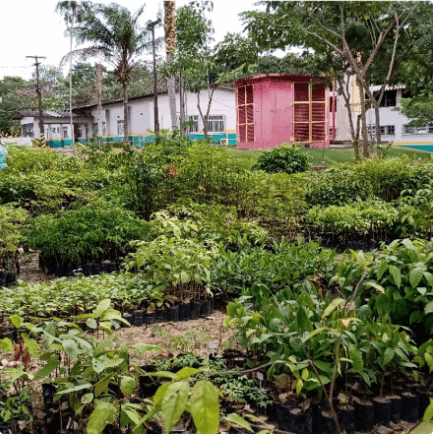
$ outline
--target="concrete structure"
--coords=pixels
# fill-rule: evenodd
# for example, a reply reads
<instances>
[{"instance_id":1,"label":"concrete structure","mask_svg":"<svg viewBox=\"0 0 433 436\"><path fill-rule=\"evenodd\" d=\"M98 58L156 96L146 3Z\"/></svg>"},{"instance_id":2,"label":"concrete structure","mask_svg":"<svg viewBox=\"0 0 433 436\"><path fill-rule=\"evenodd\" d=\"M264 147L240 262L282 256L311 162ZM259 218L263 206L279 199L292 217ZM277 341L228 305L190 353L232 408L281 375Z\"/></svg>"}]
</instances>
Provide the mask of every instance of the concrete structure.
<instances>
[{"instance_id":1,"label":"concrete structure","mask_svg":"<svg viewBox=\"0 0 433 436\"><path fill-rule=\"evenodd\" d=\"M329 134L330 122L329 92L324 85L312 82L311 77L298 75L268 74L236 81L238 148L243 149L268 148L275 147L283 143L302 143L307 144L311 147L330 147L330 138Z\"/></svg>"},{"instance_id":2,"label":"concrete structure","mask_svg":"<svg viewBox=\"0 0 433 436\"><path fill-rule=\"evenodd\" d=\"M76 142L85 143L97 136L113 142L123 140L124 111L122 98L117 100L103 102L102 109L98 110L96 105L89 105L73 108L73 122ZM229 144L236 144L236 124L234 90L228 87L215 90L208 121L208 134L219 144L223 139ZM153 94L129 98L129 139L135 146L143 146L146 142L154 142L154 136L151 132L154 128ZM56 112L44 112L45 135L51 147L62 147L72 145L69 111L58 111ZM204 138L202 121L197 106L197 94L187 93L186 105L187 111L187 119L194 120L194 125L189 132L189 138L194 139ZM39 137L38 116L37 111L15 111L13 118L21 120L22 136ZM160 117L160 129L171 129L168 93L160 93L158 97L158 105ZM206 112L209 99L207 91L202 91L200 96L202 112ZM177 94L177 108L180 108L179 94Z\"/></svg>"}]
</instances>

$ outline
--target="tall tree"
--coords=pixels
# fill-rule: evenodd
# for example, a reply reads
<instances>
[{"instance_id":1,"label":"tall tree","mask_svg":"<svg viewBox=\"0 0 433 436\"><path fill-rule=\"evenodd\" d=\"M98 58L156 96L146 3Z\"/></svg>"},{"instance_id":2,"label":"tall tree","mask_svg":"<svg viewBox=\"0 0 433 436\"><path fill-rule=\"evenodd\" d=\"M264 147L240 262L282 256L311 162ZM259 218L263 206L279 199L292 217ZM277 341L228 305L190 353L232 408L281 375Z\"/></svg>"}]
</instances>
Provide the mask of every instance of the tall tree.
<instances>
[{"instance_id":1,"label":"tall tree","mask_svg":"<svg viewBox=\"0 0 433 436\"><path fill-rule=\"evenodd\" d=\"M151 36L148 28L140 25L139 20L144 11L144 6L133 14L125 7L115 3L108 5L88 3L82 3L85 14L84 20L72 30L78 44L91 43L91 47L78 49L71 52L63 58L62 63L74 56L99 56L114 67L114 75L122 87L122 94L124 109L124 142L129 144L128 99L128 87L131 81L134 70L140 66L142 62L137 58L140 54L151 49Z\"/></svg>"},{"instance_id":2,"label":"tall tree","mask_svg":"<svg viewBox=\"0 0 433 436\"><path fill-rule=\"evenodd\" d=\"M176 8L175 1L164 1L164 25L166 49L166 54L167 62L171 62L176 46ZM178 125L177 121L176 100L176 96L175 81L173 76L167 77L167 88L169 99L171 122L172 127L176 127Z\"/></svg>"},{"instance_id":3,"label":"tall tree","mask_svg":"<svg viewBox=\"0 0 433 436\"><path fill-rule=\"evenodd\" d=\"M247 27L264 48L284 48L288 45L302 46L330 56L337 56L348 64L363 90L360 97L364 98L364 92L376 110L377 123L379 123L379 107L381 97L377 98L370 92L367 74L386 40L393 39L396 48L400 32L417 7L419 2L381 2L359 1L349 2L339 1L321 2L317 1L309 2L294 1L288 2L266 1L266 12L254 11L243 13ZM369 157L369 148L365 105L361 104L363 151L365 157ZM387 82L393 72L395 55L389 58Z\"/></svg>"}]
</instances>

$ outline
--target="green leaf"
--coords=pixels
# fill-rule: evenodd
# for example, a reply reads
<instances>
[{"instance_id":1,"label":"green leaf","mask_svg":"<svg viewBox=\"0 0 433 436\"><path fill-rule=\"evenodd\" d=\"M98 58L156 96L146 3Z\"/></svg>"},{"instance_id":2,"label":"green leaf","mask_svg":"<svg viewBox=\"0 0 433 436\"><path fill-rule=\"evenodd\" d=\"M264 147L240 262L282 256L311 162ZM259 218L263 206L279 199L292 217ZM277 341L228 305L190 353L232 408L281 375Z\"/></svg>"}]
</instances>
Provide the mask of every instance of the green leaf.
<instances>
[{"instance_id":1,"label":"green leaf","mask_svg":"<svg viewBox=\"0 0 433 436\"><path fill-rule=\"evenodd\" d=\"M424 272L424 276L429 284L431 288L432 286L433 288L433 274L432 274L428 272Z\"/></svg>"},{"instance_id":2,"label":"green leaf","mask_svg":"<svg viewBox=\"0 0 433 436\"><path fill-rule=\"evenodd\" d=\"M120 389L122 393L126 396L130 396L134 390L136 386L136 380L132 377L126 376L122 376L124 377L121 377Z\"/></svg>"},{"instance_id":3,"label":"green leaf","mask_svg":"<svg viewBox=\"0 0 433 436\"><path fill-rule=\"evenodd\" d=\"M366 260L364 254L363 255L362 251L359 251L356 256L356 260L359 266L363 268L364 267L366 266Z\"/></svg>"},{"instance_id":4,"label":"green leaf","mask_svg":"<svg viewBox=\"0 0 433 436\"><path fill-rule=\"evenodd\" d=\"M68 388L64 390L59 390L56 395L56 396L54 397L59 398L63 395L68 393L75 392L86 389L90 388L92 385L89 383L86 383L82 384Z\"/></svg>"},{"instance_id":5,"label":"green leaf","mask_svg":"<svg viewBox=\"0 0 433 436\"><path fill-rule=\"evenodd\" d=\"M307 315L305 311L302 307L298 307L296 316L297 326L298 330L301 330L301 332L310 332L314 329L313 328L312 324Z\"/></svg>"},{"instance_id":6,"label":"green leaf","mask_svg":"<svg viewBox=\"0 0 433 436\"><path fill-rule=\"evenodd\" d=\"M171 383L164 383L159 387L154 396L153 401L154 405L156 406L162 402L166 392Z\"/></svg>"},{"instance_id":7,"label":"green leaf","mask_svg":"<svg viewBox=\"0 0 433 436\"><path fill-rule=\"evenodd\" d=\"M89 434L100 434L105 428L107 424L112 424L116 419L118 413L115 407L110 403L102 402L98 402L98 403L90 416L87 424L86 431Z\"/></svg>"},{"instance_id":8,"label":"green leaf","mask_svg":"<svg viewBox=\"0 0 433 436\"><path fill-rule=\"evenodd\" d=\"M170 433L175 425L179 420L186 407L189 393L189 383L182 381L180 382L175 382L170 384L166 392L162 403L161 412L163 417L165 432Z\"/></svg>"},{"instance_id":9,"label":"green leaf","mask_svg":"<svg viewBox=\"0 0 433 436\"><path fill-rule=\"evenodd\" d=\"M302 342L304 343L308 341L310 339L316 335L329 330L327 327L321 327L317 329L316 329L309 334Z\"/></svg>"},{"instance_id":10,"label":"green leaf","mask_svg":"<svg viewBox=\"0 0 433 436\"><path fill-rule=\"evenodd\" d=\"M393 358L395 354L395 352L393 348L388 348L385 350L384 357L384 366L386 366Z\"/></svg>"},{"instance_id":11,"label":"green leaf","mask_svg":"<svg viewBox=\"0 0 433 436\"><path fill-rule=\"evenodd\" d=\"M121 365L125 360L124 358L110 358L106 357L105 359L99 359L93 358L92 361L92 365L94 370L98 373L99 373L108 368L116 367Z\"/></svg>"},{"instance_id":12,"label":"green leaf","mask_svg":"<svg viewBox=\"0 0 433 436\"><path fill-rule=\"evenodd\" d=\"M375 307L379 315L382 317L387 314L391 313L390 301L387 295L385 294L380 294L377 298L376 302Z\"/></svg>"},{"instance_id":13,"label":"green leaf","mask_svg":"<svg viewBox=\"0 0 433 436\"><path fill-rule=\"evenodd\" d=\"M156 372L146 373L146 375L150 377L169 378L173 380L177 378L176 374L173 373L168 371L160 371Z\"/></svg>"},{"instance_id":14,"label":"green leaf","mask_svg":"<svg viewBox=\"0 0 433 436\"><path fill-rule=\"evenodd\" d=\"M55 355L48 361L46 365L35 374L35 379L33 380L39 380L48 376L53 371L57 368L60 363L59 356Z\"/></svg>"},{"instance_id":15,"label":"green leaf","mask_svg":"<svg viewBox=\"0 0 433 436\"><path fill-rule=\"evenodd\" d=\"M298 380L296 384L296 393L299 395L302 390L303 386L303 384L302 380Z\"/></svg>"},{"instance_id":16,"label":"green leaf","mask_svg":"<svg viewBox=\"0 0 433 436\"><path fill-rule=\"evenodd\" d=\"M377 279L380 280L385 272L386 272L388 268L388 263L387 265L386 261L382 261L380 265L378 270Z\"/></svg>"},{"instance_id":17,"label":"green leaf","mask_svg":"<svg viewBox=\"0 0 433 436\"><path fill-rule=\"evenodd\" d=\"M16 315L12 315L11 314L10 319L12 323L16 328L20 328L22 322L22 318L20 316Z\"/></svg>"},{"instance_id":18,"label":"green leaf","mask_svg":"<svg viewBox=\"0 0 433 436\"><path fill-rule=\"evenodd\" d=\"M392 265L391 264L390 268L392 276L397 287L400 287L401 285L401 273L400 269Z\"/></svg>"},{"instance_id":19,"label":"green leaf","mask_svg":"<svg viewBox=\"0 0 433 436\"><path fill-rule=\"evenodd\" d=\"M186 367L184 368L183 368L176 373L176 376L177 380L182 380L187 379L194 375L199 373L202 372L200 369Z\"/></svg>"},{"instance_id":20,"label":"green leaf","mask_svg":"<svg viewBox=\"0 0 433 436\"><path fill-rule=\"evenodd\" d=\"M246 420L239 416L235 413L232 413L224 417L224 418L227 422L236 424L244 428L248 431L254 433L254 432L251 426Z\"/></svg>"},{"instance_id":21,"label":"green leaf","mask_svg":"<svg viewBox=\"0 0 433 436\"><path fill-rule=\"evenodd\" d=\"M147 344L143 343L137 343L133 345L132 344L132 348L138 352L140 354L148 353L153 352L162 351L162 349L160 346L156 345Z\"/></svg>"},{"instance_id":22,"label":"green leaf","mask_svg":"<svg viewBox=\"0 0 433 436\"><path fill-rule=\"evenodd\" d=\"M101 301L93 312L93 316L94 314L95 318L99 318L104 312L106 310L110 307L111 303L111 301L110 299L106 299Z\"/></svg>"},{"instance_id":23,"label":"green leaf","mask_svg":"<svg viewBox=\"0 0 433 436\"><path fill-rule=\"evenodd\" d=\"M5 338L0 340L0 345L3 352L8 352L13 351L14 347L12 342L9 338Z\"/></svg>"},{"instance_id":24,"label":"green leaf","mask_svg":"<svg viewBox=\"0 0 433 436\"><path fill-rule=\"evenodd\" d=\"M326 318L327 317L340 305L346 302L345 301L345 300L341 298L336 298L327 306L323 313L322 318Z\"/></svg>"},{"instance_id":25,"label":"green leaf","mask_svg":"<svg viewBox=\"0 0 433 436\"><path fill-rule=\"evenodd\" d=\"M182 284L184 284L188 282L189 278L188 273L184 271L182 271L181 274L181 280Z\"/></svg>"},{"instance_id":26,"label":"green leaf","mask_svg":"<svg viewBox=\"0 0 433 436\"><path fill-rule=\"evenodd\" d=\"M412 287L412 288L416 288L420 282L423 276L423 272L417 268L415 268L411 270L409 276L409 280Z\"/></svg>"},{"instance_id":27,"label":"green leaf","mask_svg":"<svg viewBox=\"0 0 433 436\"><path fill-rule=\"evenodd\" d=\"M353 344L349 344L349 356L352 361L352 365L354 370L360 374L362 374L364 368L363 367L363 363L362 354Z\"/></svg>"},{"instance_id":28,"label":"green leaf","mask_svg":"<svg viewBox=\"0 0 433 436\"><path fill-rule=\"evenodd\" d=\"M430 403L426 409L423 416L423 422L425 423L430 421L433 417L433 400L431 397L430 399Z\"/></svg>"},{"instance_id":29,"label":"green leaf","mask_svg":"<svg viewBox=\"0 0 433 436\"><path fill-rule=\"evenodd\" d=\"M70 339L67 339L62 341L62 345L64 350L67 355L73 358L77 357L80 353L80 352L75 341Z\"/></svg>"},{"instance_id":30,"label":"green leaf","mask_svg":"<svg viewBox=\"0 0 433 436\"><path fill-rule=\"evenodd\" d=\"M195 385L191 393L190 406L195 426L196 426L198 433L205 434L214 434L218 431L219 425L219 399L218 392L212 383L208 381L198 381Z\"/></svg>"},{"instance_id":31,"label":"green leaf","mask_svg":"<svg viewBox=\"0 0 433 436\"><path fill-rule=\"evenodd\" d=\"M93 393L87 393L81 397L81 403L84 404L90 404L93 400L94 397Z\"/></svg>"},{"instance_id":32,"label":"green leaf","mask_svg":"<svg viewBox=\"0 0 433 436\"><path fill-rule=\"evenodd\" d=\"M302 379L305 381L307 381L309 377L309 372L307 368L304 368L302 372Z\"/></svg>"},{"instance_id":33,"label":"green leaf","mask_svg":"<svg viewBox=\"0 0 433 436\"><path fill-rule=\"evenodd\" d=\"M86 322L87 327L88 327L92 329L96 329L97 327L97 321L95 319L89 318Z\"/></svg>"},{"instance_id":34,"label":"green leaf","mask_svg":"<svg viewBox=\"0 0 433 436\"><path fill-rule=\"evenodd\" d=\"M26 346L27 350L31 356L36 357L38 357L40 352L40 347L38 343L33 339L30 338L28 334L24 333L23 332L22 337Z\"/></svg>"},{"instance_id":35,"label":"green leaf","mask_svg":"<svg viewBox=\"0 0 433 436\"><path fill-rule=\"evenodd\" d=\"M365 285L373 287L377 290L383 293L385 292L385 288L380 285L374 282L368 281L364 283L366 284Z\"/></svg>"},{"instance_id":36,"label":"green leaf","mask_svg":"<svg viewBox=\"0 0 433 436\"><path fill-rule=\"evenodd\" d=\"M429 302L425 307L425 311L424 309L425 314L433 313L433 301Z\"/></svg>"}]
</instances>

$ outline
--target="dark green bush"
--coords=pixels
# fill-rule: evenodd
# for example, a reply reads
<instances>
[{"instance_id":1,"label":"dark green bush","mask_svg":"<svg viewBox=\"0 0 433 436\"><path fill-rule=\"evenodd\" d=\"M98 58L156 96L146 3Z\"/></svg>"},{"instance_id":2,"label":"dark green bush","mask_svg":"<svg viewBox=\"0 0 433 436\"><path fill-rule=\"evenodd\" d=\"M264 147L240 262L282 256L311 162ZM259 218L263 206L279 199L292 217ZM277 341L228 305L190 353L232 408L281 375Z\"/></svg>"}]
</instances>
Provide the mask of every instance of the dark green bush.
<instances>
[{"instance_id":1,"label":"dark green bush","mask_svg":"<svg viewBox=\"0 0 433 436\"><path fill-rule=\"evenodd\" d=\"M273 173L284 172L288 174L300 173L308 170L308 156L306 152L299 147L293 146L280 146L264 153L259 156L257 164L253 166L253 169L262 170L269 173Z\"/></svg>"}]
</instances>

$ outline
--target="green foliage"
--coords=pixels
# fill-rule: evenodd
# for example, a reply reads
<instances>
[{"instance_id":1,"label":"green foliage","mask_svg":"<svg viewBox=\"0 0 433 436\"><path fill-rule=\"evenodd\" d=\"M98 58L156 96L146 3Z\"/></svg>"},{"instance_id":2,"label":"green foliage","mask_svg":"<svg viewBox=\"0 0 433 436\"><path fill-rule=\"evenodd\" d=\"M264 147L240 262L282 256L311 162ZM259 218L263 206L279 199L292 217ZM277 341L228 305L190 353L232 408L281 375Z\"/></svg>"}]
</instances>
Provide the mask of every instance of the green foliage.
<instances>
[{"instance_id":1,"label":"green foliage","mask_svg":"<svg viewBox=\"0 0 433 436\"><path fill-rule=\"evenodd\" d=\"M264 171L270 173L284 172L288 174L300 173L308 170L308 156L302 148L298 147L285 146L283 145L261 154L258 159L257 164L253 166L253 169L263 170Z\"/></svg>"},{"instance_id":2,"label":"green foliage","mask_svg":"<svg viewBox=\"0 0 433 436\"><path fill-rule=\"evenodd\" d=\"M27 212L20 208L16 208L11 205L6 206L0 206L0 262L4 262L6 270L11 267L11 263L16 259L16 255L19 245L22 241L21 227L27 217Z\"/></svg>"},{"instance_id":3,"label":"green foliage","mask_svg":"<svg viewBox=\"0 0 433 436\"><path fill-rule=\"evenodd\" d=\"M80 263L84 260L110 258L117 258L128 251L128 244L133 240L139 239L144 237L148 228L147 224L137 218L133 212L129 211L114 203L108 203L101 201L90 205L84 206L78 204L72 208L63 212L58 218L52 215L43 215L30 220L26 229L27 245L40 251L44 257L55 256L58 263L68 261Z\"/></svg>"}]
</instances>

